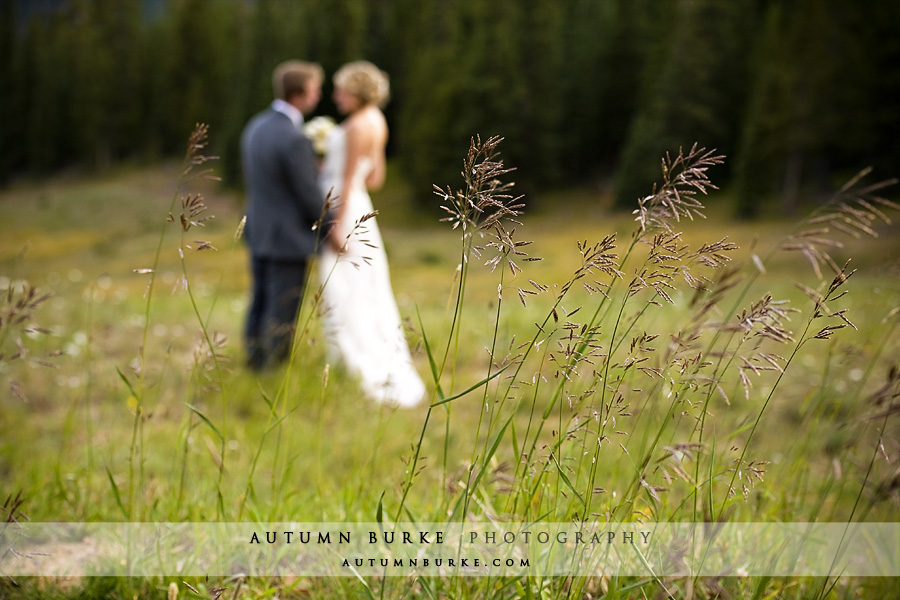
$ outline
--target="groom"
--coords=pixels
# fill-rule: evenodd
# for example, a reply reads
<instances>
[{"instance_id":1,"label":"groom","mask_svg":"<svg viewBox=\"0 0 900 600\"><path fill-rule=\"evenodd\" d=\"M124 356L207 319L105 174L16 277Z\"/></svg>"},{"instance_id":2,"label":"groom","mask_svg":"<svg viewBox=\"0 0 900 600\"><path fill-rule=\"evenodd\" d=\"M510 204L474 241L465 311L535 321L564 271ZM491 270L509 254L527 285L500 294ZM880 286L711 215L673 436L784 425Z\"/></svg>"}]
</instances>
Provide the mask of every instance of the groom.
<instances>
[{"instance_id":1,"label":"groom","mask_svg":"<svg viewBox=\"0 0 900 600\"><path fill-rule=\"evenodd\" d=\"M302 133L303 115L312 112L320 99L323 71L319 65L300 61L288 61L276 66L273 75L274 100L269 108L251 119L242 133L241 151L247 198L245 235L250 249L252 280L252 298L245 329L249 368L256 370L283 362L289 355L309 259L317 250L319 236L325 232L313 230L322 215L324 200L317 183L314 152L310 140Z\"/></svg>"}]
</instances>

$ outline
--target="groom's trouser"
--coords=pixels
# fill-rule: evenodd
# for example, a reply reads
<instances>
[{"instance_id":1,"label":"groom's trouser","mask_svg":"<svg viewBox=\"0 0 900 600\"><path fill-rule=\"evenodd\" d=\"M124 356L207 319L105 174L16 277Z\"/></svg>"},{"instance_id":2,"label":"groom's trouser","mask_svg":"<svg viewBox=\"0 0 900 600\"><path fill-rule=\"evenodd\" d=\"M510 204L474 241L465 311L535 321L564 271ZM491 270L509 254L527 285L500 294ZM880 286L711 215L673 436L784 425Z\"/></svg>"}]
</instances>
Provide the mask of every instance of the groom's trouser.
<instances>
[{"instance_id":1,"label":"groom's trouser","mask_svg":"<svg viewBox=\"0 0 900 600\"><path fill-rule=\"evenodd\" d=\"M302 296L304 283L307 273L308 260L281 260L255 257L250 260L253 279L252 288L252 299L247 318L245 336L247 347L247 362L249 367L257 369L283 362L289 355L291 349L296 320Z\"/></svg>"}]
</instances>

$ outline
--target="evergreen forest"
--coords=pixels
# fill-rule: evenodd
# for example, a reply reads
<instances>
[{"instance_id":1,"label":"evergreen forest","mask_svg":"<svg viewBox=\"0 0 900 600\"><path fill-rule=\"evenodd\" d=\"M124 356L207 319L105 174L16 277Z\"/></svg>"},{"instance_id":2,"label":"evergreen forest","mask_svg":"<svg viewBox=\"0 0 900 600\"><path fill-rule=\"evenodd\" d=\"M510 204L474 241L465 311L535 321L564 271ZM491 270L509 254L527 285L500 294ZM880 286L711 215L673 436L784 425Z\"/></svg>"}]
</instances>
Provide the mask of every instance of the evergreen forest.
<instances>
[{"instance_id":1,"label":"evergreen forest","mask_svg":"<svg viewBox=\"0 0 900 600\"><path fill-rule=\"evenodd\" d=\"M881 177L895 176L900 159L900 3L869 0L333 0L67 0L44 2L0 1L0 183L72 169L102 170L123 162L151 161L179 155L195 122L207 122L225 181L240 186L238 140L245 121L271 101L271 67L285 58L319 61L330 76L343 62L366 58L391 74L392 96L386 111L392 130L390 153L423 204L431 202L432 184L444 185L458 178L459 159L473 136L503 135L505 163L516 167L520 192L538 203L543 190L576 185L612 187L618 205L628 208L647 192L659 171L659 157L697 143L729 157L714 178L732 191L739 211L748 217L767 207L789 212L800 202L821 197L861 168L872 165ZM335 116L327 80L318 113Z\"/></svg>"}]
</instances>

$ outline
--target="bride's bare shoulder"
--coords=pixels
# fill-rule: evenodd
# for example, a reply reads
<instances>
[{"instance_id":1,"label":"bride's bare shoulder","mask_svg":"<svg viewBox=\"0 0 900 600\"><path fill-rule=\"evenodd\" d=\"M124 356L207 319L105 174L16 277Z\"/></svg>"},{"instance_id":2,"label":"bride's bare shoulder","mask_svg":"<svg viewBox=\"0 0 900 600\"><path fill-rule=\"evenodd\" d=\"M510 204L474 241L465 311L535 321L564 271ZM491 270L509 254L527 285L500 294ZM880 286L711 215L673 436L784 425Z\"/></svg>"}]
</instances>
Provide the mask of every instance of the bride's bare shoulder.
<instances>
[{"instance_id":1,"label":"bride's bare shoulder","mask_svg":"<svg viewBox=\"0 0 900 600\"><path fill-rule=\"evenodd\" d=\"M379 140L386 139L388 132L388 128L386 119L381 111L376 107L372 106L369 110L366 111L366 117L369 122L374 137Z\"/></svg>"},{"instance_id":2,"label":"bride's bare shoulder","mask_svg":"<svg viewBox=\"0 0 900 600\"><path fill-rule=\"evenodd\" d=\"M387 137L387 122L382 112L376 108L373 110L360 110L349 117L344 124L347 134L358 139L358 140L376 142Z\"/></svg>"}]
</instances>

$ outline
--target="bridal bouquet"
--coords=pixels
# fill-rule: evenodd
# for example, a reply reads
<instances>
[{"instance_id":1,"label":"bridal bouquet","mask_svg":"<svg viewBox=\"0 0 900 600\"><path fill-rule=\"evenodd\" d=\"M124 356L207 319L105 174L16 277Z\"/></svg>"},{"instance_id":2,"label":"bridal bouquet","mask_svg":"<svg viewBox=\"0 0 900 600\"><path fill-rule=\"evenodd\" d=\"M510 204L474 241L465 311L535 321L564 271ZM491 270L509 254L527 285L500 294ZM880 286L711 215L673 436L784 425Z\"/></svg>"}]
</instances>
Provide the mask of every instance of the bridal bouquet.
<instances>
[{"instance_id":1,"label":"bridal bouquet","mask_svg":"<svg viewBox=\"0 0 900 600\"><path fill-rule=\"evenodd\" d=\"M318 116L313 118L304 124L303 129L304 133L312 142L314 150L319 157L324 157L327 150L327 139L329 134L336 125L335 121L331 118L326 116Z\"/></svg>"}]
</instances>

